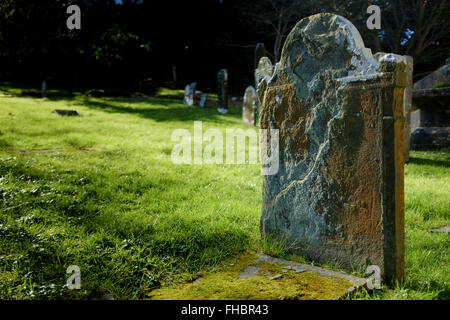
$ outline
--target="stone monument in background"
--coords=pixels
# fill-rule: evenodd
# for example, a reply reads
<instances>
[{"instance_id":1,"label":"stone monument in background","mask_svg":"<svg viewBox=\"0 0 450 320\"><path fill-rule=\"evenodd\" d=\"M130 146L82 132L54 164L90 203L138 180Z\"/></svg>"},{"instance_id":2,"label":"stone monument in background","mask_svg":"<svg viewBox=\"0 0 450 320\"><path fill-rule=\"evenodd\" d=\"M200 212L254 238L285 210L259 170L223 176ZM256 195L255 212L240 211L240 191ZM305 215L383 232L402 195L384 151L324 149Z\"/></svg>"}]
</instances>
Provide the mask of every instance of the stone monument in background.
<instances>
[{"instance_id":1,"label":"stone monument in background","mask_svg":"<svg viewBox=\"0 0 450 320\"><path fill-rule=\"evenodd\" d=\"M194 98L195 92L196 82L193 82L193 83L186 85L185 90L183 104L191 106L194 104Z\"/></svg>"},{"instance_id":2,"label":"stone monument in background","mask_svg":"<svg viewBox=\"0 0 450 320\"><path fill-rule=\"evenodd\" d=\"M229 95L228 90L228 74L227 69L221 69L218 73L218 106L219 104L218 110L220 113L225 114L228 112Z\"/></svg>"},{"instance_id":3,"label":"stone monument in background","mask_svg":"<svg viewBox=\"0 0 450 320\"><path fill-rule=\"evenodd\" d=\"M266 56L266 51L264 43L257 43L255 50L254 57L254 68L252 69L256 69L261 58Z\"/></svg>"},{"instance_id":4,"label":"stone monument in background","mask_svg":"<svg viewBox=\"0 0 450 320\"><path fill-rule=\"evenodd\" d=\"M274 72L274 65L273 65L268 57L262 57L259 61L257 67L254 72L255 84L255 88L257 88L259 83L262 79L265 79L267 83L268 82L272 76ZM260 102L258 97L257 96L256 107L256 113L255 118L257 119L259 117L260 109L259 111L260 107L261 102Z\"/></svg>"},{"instance_id":5,"label":"stone monument in background","mask_svg":"<svg viewBox=\"0 0 450 320\"><path fill-rule=\"evenodd\" d=\"M303 19L295 26L286 39L280 60L271 79L259 82L258 93L261 102L260 129L279 130L279 169L277 174L263 176L263 197L261 223L261 235L284 240L291 252L302 255L316 262L331 262L343 268L364 270L369 265L379 266L383 281L402 280L404 265L404 218L403 173L404 160L403 131L404 119L403 110L404 88L406 84L405 64L403 57L390 54L384 55L377 61L365 46L357 29L345 18L332 14L323 13Z\"/></svg>"},{"instance_id":6,"label":"stone monument in background","mask_svg":"<svg viewBox=\"0 0 450 320\"><path fill-rule=\"evenodd\" d=\"M263 79L264 79L268 82L272 76L274 71L274 65L273 65L268 57L262 57L259 61L257 68L256 68L254 73L255 81L255 85L258 86L259 82Z\"/></svg>"},{"instance_id":7,"label":"stone monument in background","mask_svg":"<svg viewBox=\"0 0 450 320\"><path fill-rule=\"evenodd\" d=\"M207 94L202 94L200 99L199 102L199 107L204 108L207 100Z\"/></svg>"}]
</instances>

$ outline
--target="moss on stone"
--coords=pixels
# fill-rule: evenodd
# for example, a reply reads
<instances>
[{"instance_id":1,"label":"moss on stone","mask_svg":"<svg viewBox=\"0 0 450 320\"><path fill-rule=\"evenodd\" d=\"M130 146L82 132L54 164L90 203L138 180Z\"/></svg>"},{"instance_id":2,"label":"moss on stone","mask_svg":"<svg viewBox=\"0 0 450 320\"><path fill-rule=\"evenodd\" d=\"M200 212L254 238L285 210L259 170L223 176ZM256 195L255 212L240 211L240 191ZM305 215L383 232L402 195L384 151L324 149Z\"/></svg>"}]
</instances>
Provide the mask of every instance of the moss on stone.
<instances>
[{"instance_id":1,"label":"moss on stone","mask_svg":"<svg viewBox=\"0 0 450 320\"><path fill-rule=\"evenodd\" d=\"M312 299L334 299L345 294L348 288L352 286L350 282L344 279L326 278L309 271L298 273L294 270L286 269L286 265L277 262L255 261L258 257L255 252L246 252L229 261L215 272L207 273L201 278L193 282L173 284L163 284L161 288L152 291L149 295L150 299L199 300L225 300L246 299L250 300L269 299L307 300ZM250 266L258 267L257 275L244 279L239 279L239 275ZM269 278L276 275L282 275L280 279L273 280Z\"/></svg>"}]
</instances>

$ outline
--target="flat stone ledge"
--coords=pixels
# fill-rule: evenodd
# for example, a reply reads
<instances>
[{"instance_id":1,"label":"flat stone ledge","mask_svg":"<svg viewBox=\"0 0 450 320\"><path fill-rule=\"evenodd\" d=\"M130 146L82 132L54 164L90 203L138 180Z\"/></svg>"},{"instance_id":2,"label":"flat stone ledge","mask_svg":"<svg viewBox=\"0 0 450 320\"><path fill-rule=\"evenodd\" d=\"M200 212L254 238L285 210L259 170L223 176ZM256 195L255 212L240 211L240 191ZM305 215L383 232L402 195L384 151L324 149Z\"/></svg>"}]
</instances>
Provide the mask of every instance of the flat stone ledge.
<instances>
[{"instance_id":1,"label":"flat stone ledge","mask_svg":"<svg viewBox=\"0 0 450 320\"><path fill-rule=\"evenodd\" d=\"M429 232L436 233L445 233L450 234L450 226L446 226L448 227L443 227L435 229L433 229Z\"/></svg>"},{"instance_id":2,"label":"flat stone ledge","mask_svg":"<svg viewBox=\"0 0 450 320\"><path fill-rule=\"evenodd\" d=\"M306 271L310 271L315 273L323 277L330 278L340 278L345 279L351 282L355 287L351 287L347 293L349 293L366 286L367 282L367 279L354 276L344 273L326 269L319 267L287 260L276 258L263 254L258 253L258 259L254 262L261 262L259 261L270 262L274 262L286 265L294 270L299 271L299 270Z\"/></svg>"},{"instance_id":3,"label":"flat stone ledge","mask_svg":"<svg viewBox=\"0 0 450 320\"><path fill-rule=\"evenodd\" d=\"M162 286L149 292L148 298L158 300L225 300L282 300L286 299L301 300L336 300L347 296L351 293L366 286L368 280L341 272L329 270L318 267L277 258L255 252L247 252L237 256L221 267L212 272L203 273L200 277L180 283L170 281L162 284Z\"/></svg>"}]
</instances>

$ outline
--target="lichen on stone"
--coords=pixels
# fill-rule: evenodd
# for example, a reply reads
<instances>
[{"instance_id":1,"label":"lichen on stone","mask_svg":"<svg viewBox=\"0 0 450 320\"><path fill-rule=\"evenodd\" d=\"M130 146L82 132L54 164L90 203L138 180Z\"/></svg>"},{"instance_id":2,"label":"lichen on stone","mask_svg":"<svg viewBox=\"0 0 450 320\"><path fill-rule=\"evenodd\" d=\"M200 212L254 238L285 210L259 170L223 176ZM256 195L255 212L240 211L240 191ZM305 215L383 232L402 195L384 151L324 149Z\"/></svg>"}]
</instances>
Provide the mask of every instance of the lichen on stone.
<instances>
[{"instance_id":1,"label":"lichen on stone","mask_svg":"<svg viewBox=\"0 0 450 320\"><path fill-rule=\"evenodd\" d=\"M264 261L258 261L258 255L254 252L245 252L237 257L228 261L220 268L214 272L207 273L195 281L176 284L164 283L162 287L149 293L149 298L158 300L162 299L185 300L234 300L238 299L255 300L300 300L335 299L345 294L352 283L344 279L322 277L310 271L299 272L280 263ZM257 273L253 276L240 279L240 274L250 266L254 266Z\"/></svg>"}]
</instances>

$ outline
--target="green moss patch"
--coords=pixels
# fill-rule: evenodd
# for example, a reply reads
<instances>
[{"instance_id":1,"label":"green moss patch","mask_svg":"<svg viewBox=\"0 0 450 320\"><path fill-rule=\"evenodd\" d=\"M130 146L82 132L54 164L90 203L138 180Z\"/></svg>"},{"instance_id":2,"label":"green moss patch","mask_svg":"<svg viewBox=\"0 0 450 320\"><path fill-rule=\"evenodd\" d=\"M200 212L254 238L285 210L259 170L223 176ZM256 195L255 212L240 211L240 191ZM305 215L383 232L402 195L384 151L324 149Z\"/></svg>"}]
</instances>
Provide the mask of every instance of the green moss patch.
<instances>
[{"instance_id":1,"label":"green moss patch","mask_svg":"<svg viewBox=\"0 0 450 320\"><path fill-rule=\"evenodd\" d=\"M208 273L193 282L178 284L163 284L161 288L152 291L149 295L149 299L200 300L233 300L237 299L256 300L264 299L291 300L306 300L335 299L345 294L352 283L344 279L322 277L310 271L299 272L281 263L275 262L259 261L256 253L248 252L242 254L214 272ZM247 274L250 269L255 274Z\"/></svg>"}]
</instances>

